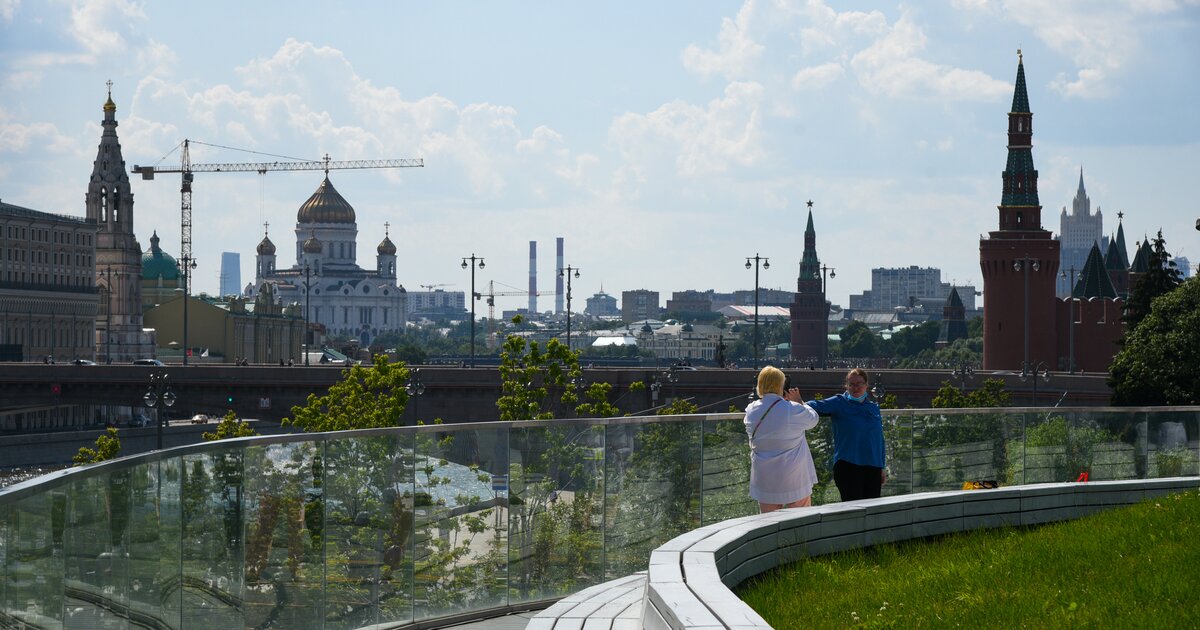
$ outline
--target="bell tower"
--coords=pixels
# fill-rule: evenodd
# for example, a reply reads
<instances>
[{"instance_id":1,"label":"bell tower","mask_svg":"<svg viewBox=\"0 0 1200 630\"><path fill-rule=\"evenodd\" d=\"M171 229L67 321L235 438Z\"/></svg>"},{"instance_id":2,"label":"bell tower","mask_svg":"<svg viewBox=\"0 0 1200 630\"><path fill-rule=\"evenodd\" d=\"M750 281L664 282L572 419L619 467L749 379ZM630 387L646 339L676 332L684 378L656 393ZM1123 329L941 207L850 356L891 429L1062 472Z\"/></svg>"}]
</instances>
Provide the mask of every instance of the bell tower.
<instances>
[{"instance_id":1,"label":"bell tower","mask_svg":"<svg viewBox=\"0 0 1200 630\"><path fill-rule=\"evenodd\" d=\"M824 289L821 265L816 253L816 237L812 212L812 201L807 201L808 215L804 241L804 247L797 280L797 289L790 307L790 328L791 356L794 360L811 362L814 367L824 368L828 351L827 343L829 307Z\"/></svg>"},{"instance_id":2,"label":"bell tower","mask_svg":"<svg viewBox=\"0 0 1200 630\"><path fill-rule=\"evenodd\" d=\"M1034 167L1032 153L1032 113L1029 106L1022 55L1018 49L1019 59L1012 108L1008 115L1008 154L1006 167L1002 174L1002 199L998 209L998 228L980 241L980 261L984 285L984 369L1031 370L1041 361L1051 369L1057 368L1055 284L1060 260L1060 244L1041 224L1041 208L1037 187L1037 171Z\"/></svg>"},{"instance_id":3,"label":"bell tower","mask_svg":"<svg viewBox=\"0 0 1200 630\"><path fill-rule=\"evenodd\" d=\"M96 245L96 283L102 303L96 329L96 342L102 356L106 348L113 362L154 355L152 344L147 347L142 333L141 268L142 253L134 232L133 198L117 132L116 107L111 94L112 81L108 81L108 99L103 106L102 134L85 198L86 218L98 226Z\"/></svg>"}]
</instances>

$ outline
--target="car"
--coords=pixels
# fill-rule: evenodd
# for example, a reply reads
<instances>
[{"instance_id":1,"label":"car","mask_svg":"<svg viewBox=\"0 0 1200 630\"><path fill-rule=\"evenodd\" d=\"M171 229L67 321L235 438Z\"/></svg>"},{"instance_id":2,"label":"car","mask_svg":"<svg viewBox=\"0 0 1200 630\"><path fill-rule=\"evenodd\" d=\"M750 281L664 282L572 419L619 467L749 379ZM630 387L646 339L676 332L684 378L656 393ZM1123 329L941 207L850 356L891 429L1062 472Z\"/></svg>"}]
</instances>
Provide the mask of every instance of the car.
<instances>
[{"instance_id":1,"label":"car","mask_svg":"<svg viewBox=\"0 0 1200 630\"><path fill-rule=\"evenodd\" d=\"M93 366L97 364L93 361L85 359L75 359L72 363L73 365L82 366Z\"/></svg>"},{"instance_id":2,"label":"car","mask_svg":"<svg viewBox=\"0 0 1200 630\"><path fill-rule=\"evenodd\" d=\"M164 366L165 364L161 361L157 359L151 358L139 358L141 359L136 359L132 362L134 365L153 366Z\"/></svg>"},{"instance_id":3,"label":"car","mask_svg":"<svg viewBox=\"0 0 1200 630\"><path fill-rule=\"evenodd\" d=\"M210 418L205 414L195 414L191 419L192 424L205 424L209 422Z\"/></svg>"}]
</instances>

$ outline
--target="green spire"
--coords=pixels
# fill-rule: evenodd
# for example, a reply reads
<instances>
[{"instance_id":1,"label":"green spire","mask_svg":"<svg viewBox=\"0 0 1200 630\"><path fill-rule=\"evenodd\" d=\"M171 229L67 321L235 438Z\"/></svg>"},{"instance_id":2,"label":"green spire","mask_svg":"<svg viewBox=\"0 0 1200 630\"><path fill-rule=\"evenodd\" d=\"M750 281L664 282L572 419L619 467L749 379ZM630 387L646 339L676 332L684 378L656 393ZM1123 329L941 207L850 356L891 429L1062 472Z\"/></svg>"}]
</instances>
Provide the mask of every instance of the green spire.
<instances>
[{"instance_id":1,"label":"green spire","mask_svg":"<svg viewBox=\"0 0 1200 630\"><path fill-rule=\"evenodd\" d=\"M1023 57L1019 48L1018 51L1019 62L1011 112L1018 113L1030 113L1030 109L1023 65Z\"/></svg>"},{"instance_id":2,"label":"green spire","mask_svg":"<svg viewBox=\"0 0 1200 630\"><path fill-rule=\"evenodd\" d=\"M1103 298L1117 298L1116 291L1102 261L1099 245L1094 243L1080 276L1072 292L1072 298L1086 299L1098 297Z\"/></svg>"}]
</instances>

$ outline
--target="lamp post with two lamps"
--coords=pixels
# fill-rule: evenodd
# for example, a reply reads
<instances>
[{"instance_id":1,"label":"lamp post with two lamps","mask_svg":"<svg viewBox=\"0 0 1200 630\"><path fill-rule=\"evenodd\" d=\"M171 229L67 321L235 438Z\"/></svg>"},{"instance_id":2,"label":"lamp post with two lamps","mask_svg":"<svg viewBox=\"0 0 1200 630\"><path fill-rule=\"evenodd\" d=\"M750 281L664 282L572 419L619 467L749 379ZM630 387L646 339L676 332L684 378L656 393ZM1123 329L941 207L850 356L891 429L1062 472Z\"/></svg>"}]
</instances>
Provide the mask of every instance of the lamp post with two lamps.
<instances>
[{"instance_id":1,"label":"lamp post with two lamps","mask_svg":"<svg viewBox=\"0 0 1200 630\"><path fill-rule=\"evenodd\" d=\"M566 300L567 311L566 314L566 339L568 352L571 350L571 305L572 293L571 284L572 276L576 278L580 277L580 269L569 266L559 269L559 277L565 277L567 281Z\"/></svg>"},{"instance_id":2,"label":"lamp post with two lamps","mask_svg":"<svg viewBox=\"0 0 1200 630\"><path fill-rule=\"evenodd\" d=\"M1031 406L1036 407L1037 401L1038 379L1049 382L1050 375L1048 367L1044 362L1040 361L1033 365L1023 364L1020 379L1023 382L1030 378L1032 382L1032 402Z\"/></svg>"},{"instance_id":3,"label":"lamp post with two lamps","mask_svg":"<svg viewBox=\"0 0 1200 630\"><path fill-rule=\"evenodd\" d=\"M172 407L176 401L176 395L171 389L167 379L169 374L165 373L151 374L149 387L143 398L143 402L149 407L155 410L156 432L156 448L160 451L163 447L163 434L161 408L157 405L161 402L163 407Z\"/></svg>"},{"instance_id":4,"label":"lamp post with two lamps","mask_svg":"<svg viewBox=\"0 0 1200 630\"><path fill-rule=\"evenodd\" d=\"M759 325L759 268L765 270L769 269L769 259L756 253L755 257L747 257L745 265L746 269L754 268L755 272L754 307L753 340L753 353L754 361L753 365L754 369L758 369L759 359L759 335L758 331Z\"/></svg>"},{"instance_id":5,"label":"lamp post with two lamps","mask_svg":"<svg viewBox=\"0 0 1200 630\"><path fill-rule=\"evenodd\" d=\"M425 386L421 378L421 370L418 368L410 371L408 382L405 387L406 392L412 401L413 405L413 412L414 426L419 419L417 403L418 399L425 391Z\"/></svg>"},{"instance_id":6,"label":"lamp post with two lamps","mask_svg":"<svg viewBox=\"0 0 1200 630\"><path fill-rule=\"evenodd\" d=\"M836 269L821 264L820 269L820 278L822 281L821 289L822 301L822 306L826 311L823 317L828 313L827 282L827 278L836 278ZM827 353L827 341L823 341L821 345L821 354L819 366L822 370L826 368ZM816 279L816 275L814 271L814 279Z\"/></svg>"},{"instance_id":7,"label":"lamp post with two lamps","mask_svg":"<svg viewBox=\"0 0 1200 630\"><path fill-rule=\"evenodd\" d=\"M471 305L470 312L471 316L470 327L470 367L475 367L475 301L480 298L480 294L475 292L475 274L476 264L479 269L485 268L484 258L478 257L474 253L469 257L463 257L461 267L464 269L470 268L471 272L471 294L470 301Z\"/></svg>"},{"instance_id":8,"label":"lamp post with two lamps","mask_svg":"<svg viewBox=\"0 0 1200 630\"><path fill-rule=\"evenodd\" d=\"M1069 312L1069 344L1068 369L1068 374L1074 374L1075 363L1074 350L1074 330L1075 324L1074 305L1076 300L1074 296L1074 290L1076 269L1073 265L1069 270L1070 275L1068 296ZM1059 273L1061 278L1067 278L1067 269Z\"/></svg>"}]
</instances>

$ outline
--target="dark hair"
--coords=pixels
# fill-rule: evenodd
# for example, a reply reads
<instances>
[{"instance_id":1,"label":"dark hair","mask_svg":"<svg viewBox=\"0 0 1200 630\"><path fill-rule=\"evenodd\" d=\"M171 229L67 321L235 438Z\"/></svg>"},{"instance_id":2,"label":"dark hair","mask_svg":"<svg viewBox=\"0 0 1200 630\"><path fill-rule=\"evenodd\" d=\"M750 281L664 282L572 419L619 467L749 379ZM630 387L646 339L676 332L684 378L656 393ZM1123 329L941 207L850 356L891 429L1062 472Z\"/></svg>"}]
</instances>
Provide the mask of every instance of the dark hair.
<instances>
[{"instance_id":1,"label":"dark hair","mask_svg":"<svg viewBox=\"0 0 1200 630\"><path fill-rule=\"evenodd\" d=\"M852 369L846 374L845 381L847 382L852 376L856 375L861 376L868 385L870 384L870 378L867 371L865 369L856 367Z\"/></svg>"}]
</instances>

